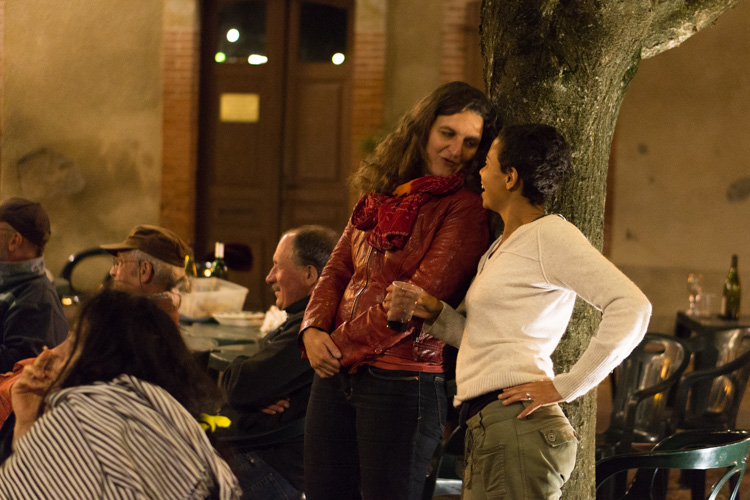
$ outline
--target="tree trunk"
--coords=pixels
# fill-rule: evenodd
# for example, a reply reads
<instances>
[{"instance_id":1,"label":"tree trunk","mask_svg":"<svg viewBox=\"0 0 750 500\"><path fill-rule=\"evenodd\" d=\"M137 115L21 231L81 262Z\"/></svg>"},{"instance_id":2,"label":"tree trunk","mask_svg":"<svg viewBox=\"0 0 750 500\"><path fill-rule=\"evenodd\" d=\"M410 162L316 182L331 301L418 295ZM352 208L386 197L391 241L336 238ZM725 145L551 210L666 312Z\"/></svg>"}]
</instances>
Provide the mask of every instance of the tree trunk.
<instances>
[{"instance_id":1,"label":"tree trunk","mask_svg":"<svg viewBox=\"0 0 750 500\"><path fill-rule=\"evenodd\" d=\"M712 24L719 15L735 5L738 0L483 0L481 34L486 91L498 109L504 124L536 122L547 123L556 127L570 143L573 155L572 169L560 191L548 207L549 211L562 214L582 231L597 248L601 249L609 151L621 103L641 60L676 46L701 29ZM592 392L563 407L581 439L576 469L564 489L563 498L579 500L594 498L594 461L596 393ZM554 356L557 372L566 372L587 346L599 322L600 314L579 299L566 333Z\"/></svg>"}]
</instances>

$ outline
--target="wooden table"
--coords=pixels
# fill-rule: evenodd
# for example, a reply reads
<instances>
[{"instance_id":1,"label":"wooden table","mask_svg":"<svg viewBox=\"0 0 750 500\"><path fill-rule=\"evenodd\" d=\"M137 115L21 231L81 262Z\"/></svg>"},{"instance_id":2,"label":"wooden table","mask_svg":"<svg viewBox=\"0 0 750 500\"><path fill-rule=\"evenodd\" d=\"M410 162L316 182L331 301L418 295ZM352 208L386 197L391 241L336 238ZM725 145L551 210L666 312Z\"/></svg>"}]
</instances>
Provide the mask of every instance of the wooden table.
<instances>
[{"instance_id":1,"label":"wooden table","mask_svg":"<svg viewBox=\"0 0 750 500\"><path fill-rule=\"evenodd\" d=\"M227 326L214 323L194 323L190 325L183 325L181 328L184 338L203 338L212 339L216 341L219 347L224 345L233 344L247 344L257 342L261 334L259 327L255 326Z\"/></svg>"},{"instance_id":2,"label":"wooden table","mask_svg":"<svg viewBox=\"0 0 750 500\"><path fill-rule=\"evenodd\" d=\"M189 325L181 325L181 333L186 344L193 353L200 365L207 368L210 375L218 382L221 374L236 356L241 354L248 355L258 351L258 340L261 334L259 327L255 326L229 326L212 323L194 323Z\"/></svg>"},{"instance_id":3,"label":"wooden table","mask_svg":"<svg viewBox=\"0 0 750 500\"><path fill-rule=\"evenodd\" d=\"M718 315L705 316L689 315L682 311L678 311L676 319L675 330L675 336L679 338L686 339L694 335L710 334L718 331L742 328L750 328L750 315L746 315L740 316L738 320L728 320L718 317Z\"/></svg>"}]
</instances>

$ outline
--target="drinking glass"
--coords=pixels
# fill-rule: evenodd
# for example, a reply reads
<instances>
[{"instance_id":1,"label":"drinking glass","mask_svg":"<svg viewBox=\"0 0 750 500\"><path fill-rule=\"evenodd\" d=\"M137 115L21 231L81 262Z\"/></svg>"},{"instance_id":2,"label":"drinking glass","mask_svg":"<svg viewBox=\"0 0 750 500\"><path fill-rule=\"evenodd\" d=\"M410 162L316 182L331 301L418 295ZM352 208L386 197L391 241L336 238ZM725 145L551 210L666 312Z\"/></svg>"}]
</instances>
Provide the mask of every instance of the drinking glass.
<instances>
[{"instance_id":1,"label":"drinking glass","mask_svg":"<svg viewBox=\"0 0 750 500\"><path fill-rule=\"evenodd\" d=\"M687 287L689 294L689 307L686 314L693 315L698 315L697 302L698 298L702 292L703 280L702 274L698 273L689 273L687 279Z\"/></svg>"},{"instance_id":2,"label":"drinking glass","mask_svg":"<svg viewBox=\"0 0 750 500\"><path fill-rule=\"evenodd\" d=\"M394 281L393 297L387 317L387 327L398 332L405 332L414 312L418 298L422 292L421 288L411 283L399 281Z\"/></svg>"}]
</instances>

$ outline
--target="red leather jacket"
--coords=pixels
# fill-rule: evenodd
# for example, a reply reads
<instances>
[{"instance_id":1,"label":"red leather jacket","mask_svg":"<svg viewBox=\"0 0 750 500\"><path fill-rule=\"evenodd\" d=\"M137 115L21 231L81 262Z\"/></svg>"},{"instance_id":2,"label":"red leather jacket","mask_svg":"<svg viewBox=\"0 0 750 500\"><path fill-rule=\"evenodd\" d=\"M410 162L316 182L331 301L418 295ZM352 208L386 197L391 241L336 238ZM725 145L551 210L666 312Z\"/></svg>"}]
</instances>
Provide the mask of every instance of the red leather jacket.
<instances>
[{"instance_id":1,"label":"red leather jacket","mask_svg":"<svg viewBox=\"0 0 750 500\"><path fill-rule=\"evenodd\" d=\"M356 229L350 221L335 248L312 294L300 330L313 327L329 332L342 353L341 363L353 373L360 364L368 364L385 354L420 363L442 364L443 342L422 332L421 320L413 320L405 332L399 333L387 328L385 310L382 304L388 286L395 280L408 281L420 286L429 293L455 307L460 303L476 271L478 261L489 245L489 229L487 215L478 194L462 189L449 195L433 198L421 206L408 241L401 250L385 252L378 251L367 243L367 232Z\"/></svg>"}]
</instances>

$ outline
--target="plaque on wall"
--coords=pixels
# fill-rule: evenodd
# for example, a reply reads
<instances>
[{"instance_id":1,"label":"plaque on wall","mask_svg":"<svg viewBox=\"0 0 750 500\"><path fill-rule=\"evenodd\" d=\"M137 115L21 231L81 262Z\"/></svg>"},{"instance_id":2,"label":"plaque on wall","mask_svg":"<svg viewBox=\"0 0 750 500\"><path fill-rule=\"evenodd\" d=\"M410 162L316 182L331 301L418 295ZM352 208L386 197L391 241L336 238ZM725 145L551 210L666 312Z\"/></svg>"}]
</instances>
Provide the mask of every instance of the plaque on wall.
<instances>
[{"instance_id":1,"label":"plaque on wall","mask_svg":"<svg viewBox=\"0 0 750 500\"><path fill-rule=\"evenodd\" d=\"M220 97L220 122L258 123L259 117L259 94L249 93L222 93Z\"/></svg>"}]
</instances>

